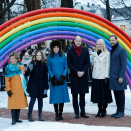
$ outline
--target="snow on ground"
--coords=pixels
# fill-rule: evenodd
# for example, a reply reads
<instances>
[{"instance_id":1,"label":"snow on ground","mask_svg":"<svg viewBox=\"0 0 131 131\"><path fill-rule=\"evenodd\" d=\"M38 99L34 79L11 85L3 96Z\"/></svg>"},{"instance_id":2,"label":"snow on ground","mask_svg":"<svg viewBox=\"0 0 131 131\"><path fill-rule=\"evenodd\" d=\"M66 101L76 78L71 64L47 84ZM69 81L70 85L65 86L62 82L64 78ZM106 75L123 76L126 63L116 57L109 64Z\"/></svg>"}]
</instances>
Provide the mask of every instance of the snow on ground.
<instances>
[{"instance_id":1,"label":"snow on ground","mask_svg":"<svg viewBox=\"0 0 131 131\"><path fill-rule=\"evenodd\" d=\"M11 119L7 118L4 118L0 117L0 131L59 131L57 130L62 131L88 131L86 130L91 131L117 131L115 130L124 131L130 131L131 129L128 127L118 127L102 126L89 126L81 124L73 124L57 122L40 122L38 121L34 122L30 122L26 120L23 121L23 123L19 123L15 125L11 125L10 122L11 124Z\"/></svg>"},{"instance_id":2,"label":"snow on ground","mask_svg":"<svg viewBox=\"0 0 131 131\"><path fill-rule=\"evenodd\" d=\"M90 93L86 94L85 98L86 100L86 106L85 108L86 112L92 114L96 114L98 109L97 106L97 104L92 104L94 103L90 102L91 95L91 87L89 91ZM125 115L127 115L131 116L131 90L130 92L129 85L127 90L125 90L125 98L126 96L125 105ZM4 90L4 92L0 92L0 108L7 108L7 102L8 96L7 98L7 94ZM43 110L45 111L54 112L54 109L52 104L49 104L49 97L46 97L48 98L43 99ZM112 93L113 101L112 103L108 105L107 112L107 114L111 114L116 112L116 106L113 91ZM74 112L72 104L72 97L70 89L68 89L69 91L70 100L71 102L65 104L64 108L64 112ZM37 100L34 106L34 110L38 110L38 105ZM26 98L28 99L28 104L30 100L30 97ZM48 92L48 96L49 96L49 90Z\"/></svg>"}]
</instances>

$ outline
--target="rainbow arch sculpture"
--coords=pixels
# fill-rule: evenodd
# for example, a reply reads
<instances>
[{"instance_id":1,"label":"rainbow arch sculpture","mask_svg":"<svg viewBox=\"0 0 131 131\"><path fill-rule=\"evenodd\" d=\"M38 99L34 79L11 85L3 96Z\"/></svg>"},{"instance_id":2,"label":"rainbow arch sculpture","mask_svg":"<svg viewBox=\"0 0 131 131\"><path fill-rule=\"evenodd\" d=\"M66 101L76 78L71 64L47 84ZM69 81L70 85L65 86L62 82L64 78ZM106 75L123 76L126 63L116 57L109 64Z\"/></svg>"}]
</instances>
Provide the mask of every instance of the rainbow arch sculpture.
<instances>
[{"instance_id":1,"label":"rainbow arch sculpture","mask_svg":"<svg viewBox=\"0 0 131 131\"><path fill-rule=\"evenodd\" d=\"M40 42L53 39L74 39L76 35L80 35L82 37L82 41L93 46L95 46L96 41L100 38L104 39L105 42L108 50L110 51L111 50L111 46L109 40L109 36L113 34L114 34L118 37L118 41L121 46L127 51L127 69L126 74L128 83L131 89L131 38L124 32L119 28L109 21L92 13L76 9L68 8L47 8L45 9L41 9L33 11L23 14L8 21L1 25L0 26L0 68L8 61L9 57L9 53L13 51L18 52L22 50L27 47Z\"/></svg>"}]
</instances>

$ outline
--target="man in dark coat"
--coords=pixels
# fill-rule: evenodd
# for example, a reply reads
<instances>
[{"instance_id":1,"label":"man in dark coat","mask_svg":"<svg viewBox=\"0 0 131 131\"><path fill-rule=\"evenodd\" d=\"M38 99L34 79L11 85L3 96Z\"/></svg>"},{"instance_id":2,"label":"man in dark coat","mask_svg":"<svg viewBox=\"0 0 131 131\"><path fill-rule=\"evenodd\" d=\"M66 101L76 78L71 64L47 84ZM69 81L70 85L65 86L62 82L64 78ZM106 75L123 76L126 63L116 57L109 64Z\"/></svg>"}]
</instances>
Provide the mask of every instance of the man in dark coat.
<instances>
[{"instance_id":1,"label":"man in dark coat","mask_svg":"<svg viewBox=\"0 0 131 131\"><path fill-rule=\"evenodd\" d=\"M124 116L125 102L125 94L124 90L127 89L126 75L127 59L127 54L124 48L120 47L117 41L117 37L115 35L111 35L113 36L110 36L110 43L112 46L111 54L110 67L110 90L113 90L114 92L115 99L116 101L117 109L116 113L111 115L111 117L119 118L123 116Z\"/></svg>"},{"instance_id":2,"label":"man in dark coat","mask_svg":"<svg viewBox=\"0 0 131 131\"><path fill-rule=\"evenodd\" d=\"M68 51L67 58L68 65L71 71L71 91L73 99L73 106L75 114L75 116L74 118L78 119L79 117L79 113L78 98L78 94L80 95L79 106L80 104L81 113L81 117L88 118L90 117L86 115L85 110L85 93L87 93L89 92L88 85L88 69L90 65L90 61L88 49L82 47L82 43L81 38L80 36L76 36L74 42L75 42L70 50Z\"/></svg>"}]
</instances>

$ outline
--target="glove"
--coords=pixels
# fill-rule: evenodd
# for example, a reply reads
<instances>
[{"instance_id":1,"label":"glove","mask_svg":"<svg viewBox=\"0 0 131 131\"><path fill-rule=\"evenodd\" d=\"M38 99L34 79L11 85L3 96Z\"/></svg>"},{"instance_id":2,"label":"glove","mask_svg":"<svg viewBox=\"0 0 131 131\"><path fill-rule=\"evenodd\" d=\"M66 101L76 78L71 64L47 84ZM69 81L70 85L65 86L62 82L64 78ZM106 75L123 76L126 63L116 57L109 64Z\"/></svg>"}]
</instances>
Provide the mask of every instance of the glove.
<instances>
[{"instance_id":1,"label":"glove","mask_svg":"<svg viewBox=\"0 0 131 131\"><path fill-rule=\"evenodd\" d=\"M7 93L10 98L11 96L12 95L13 95L10 89Z\"/></svg>"},{"instance_id":2,"label":"glove","mask_svg":"<svg viewBox=\"0 0 131 131\"><path fill-rule=\"evenodd\" d=\"M105 78L104 84L108 84L108 78Z\"/></svg>"},{"instance_id":3,"label":"glove","mask_svg":"<svg viewBox=\"0 0 131 131\"><path fill-rule=\"evenodd\" d=\"M64 81L65 79L66 81L66 77L63 75L60 76L59 85L63 85Z\"/></svg>"},{"instance_id":4,"label":"glove","mask_svg":"<svg viewBox=\"0 0 131 131\"><path fill-rule=\"evenodd\" d=\"M54 76L51 78L52 86L56 86L59 85L59 81L58 81L56 76Z\"/></svg>"},{"instance_id":5,"label":"glove","mask_svg":"<svg viewBox=\"0 0 131 131\"><path fill-rule=\"evenodd\" d=\"M47 93L47 89L44 90L44 95L48 94Z\"/></svg>"}]
</instances>

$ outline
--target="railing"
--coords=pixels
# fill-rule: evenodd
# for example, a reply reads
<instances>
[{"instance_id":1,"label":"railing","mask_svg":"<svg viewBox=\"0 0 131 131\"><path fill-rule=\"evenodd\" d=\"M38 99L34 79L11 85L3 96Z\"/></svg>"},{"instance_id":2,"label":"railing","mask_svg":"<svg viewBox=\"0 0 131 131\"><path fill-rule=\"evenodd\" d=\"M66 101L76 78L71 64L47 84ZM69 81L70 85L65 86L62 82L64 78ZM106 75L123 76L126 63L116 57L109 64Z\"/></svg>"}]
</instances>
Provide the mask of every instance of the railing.
<instances>
[{"instance_id":1,"label":"railing","mask_svg":"<svg viewBox=\"0 0 131 131\"><path fill-rule=\"evenodd\" d=\"M0 92L1 90L1 89L5 88L5 73L3 72L1 73L0 74ZM90 68L88 71L88 78L89 86L92 81L92 70ZM71 69L68 69L67 76L67 84L69 85L71 83L70 70ZM49 77L48 76L48 78L49 78Z\"/></svg>"},{"instance_id":2,"label":"railing","mask_svg":"<svg viewBox=\"0 0 131 131\"><path fill-rule=\"evenodd\" d=\"M1 72L3 73L0 73L0 92L4 87L5 89L5 73Z\"/></svg>"}]
</instances>

